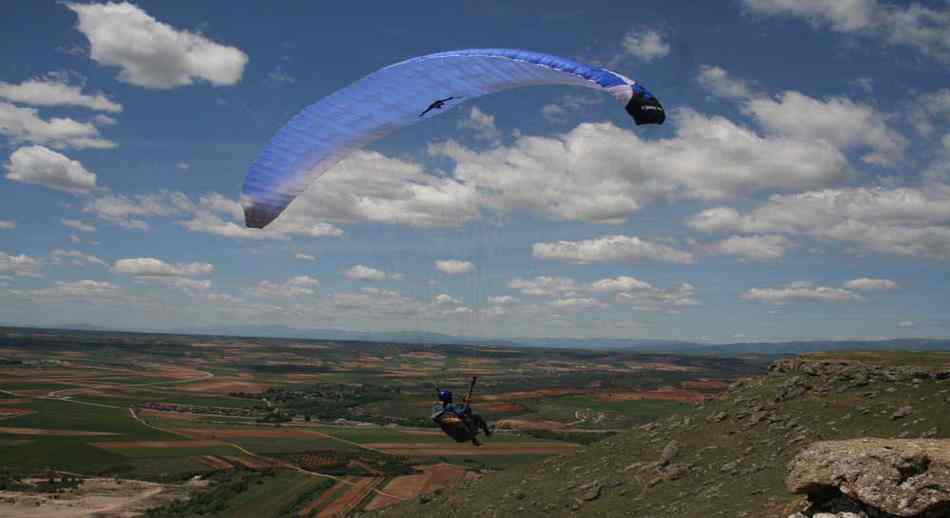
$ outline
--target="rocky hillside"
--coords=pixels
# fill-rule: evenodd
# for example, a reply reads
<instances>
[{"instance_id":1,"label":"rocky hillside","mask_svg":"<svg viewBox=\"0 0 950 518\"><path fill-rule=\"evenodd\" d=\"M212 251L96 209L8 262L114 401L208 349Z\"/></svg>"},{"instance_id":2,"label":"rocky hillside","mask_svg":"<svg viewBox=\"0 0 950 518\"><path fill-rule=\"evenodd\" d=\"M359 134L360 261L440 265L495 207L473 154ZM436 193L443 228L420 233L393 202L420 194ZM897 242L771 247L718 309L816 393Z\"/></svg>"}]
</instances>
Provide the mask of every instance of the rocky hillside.
<instances>
[{"instance_id":1,"label":"rocky hillside","mask_svg":"<svg viewBox=\"0 0 950 518\"><path fill-rule=\"evenodd\" d=\"M857 518L950 516L945 505L950 499L950 481L947 476L947 435L950 430L950 353L816 353L775 363L767 376L739 380L722 398L663 421L652 423L583 448L577 454L494 473L445 493L428 495L378 514L392 517L449 516L553 516L696 517L827 517ZM859 438L916 439L912 441L865 441L839 442Z\"/></svg>"}]
</instances>

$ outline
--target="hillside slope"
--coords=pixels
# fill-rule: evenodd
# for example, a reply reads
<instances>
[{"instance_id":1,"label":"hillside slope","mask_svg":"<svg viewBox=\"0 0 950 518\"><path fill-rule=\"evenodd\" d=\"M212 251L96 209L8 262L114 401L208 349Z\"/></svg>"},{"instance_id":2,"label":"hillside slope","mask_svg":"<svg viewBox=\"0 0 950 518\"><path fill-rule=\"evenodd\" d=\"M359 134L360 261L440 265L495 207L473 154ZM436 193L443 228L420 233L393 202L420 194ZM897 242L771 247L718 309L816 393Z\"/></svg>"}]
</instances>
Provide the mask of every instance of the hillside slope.
<instances>
[{"instance_id":1,"label":"hillside slope","mask_svg":"<svg viewBox=\"0 0 950 518\"><path fill-rule=\"evenodd\" d=\"M377 514L385 517L554 516L695 517L785 517L806 507L805 497L790 494L785 485L789 461L806 446L818 440L838 440L862 437L897 438L946 438L950 427L950 354L946 353L818 353L775 363L766 376L738 381L722 398L673 417L632 430L581 449L573 456L562 456L488 475L442 494L427 495Z\"/></svg>"}]
</instances>

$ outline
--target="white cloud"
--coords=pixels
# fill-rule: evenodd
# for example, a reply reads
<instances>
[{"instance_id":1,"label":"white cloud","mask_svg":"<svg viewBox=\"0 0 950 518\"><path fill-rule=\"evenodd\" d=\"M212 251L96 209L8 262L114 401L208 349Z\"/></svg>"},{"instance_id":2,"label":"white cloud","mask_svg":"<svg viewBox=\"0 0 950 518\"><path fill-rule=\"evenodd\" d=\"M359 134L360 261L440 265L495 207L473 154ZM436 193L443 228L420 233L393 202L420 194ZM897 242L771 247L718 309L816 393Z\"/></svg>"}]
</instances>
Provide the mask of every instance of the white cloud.
<instances>
[{"instance_id":1,"label":"white cloud","mask_svg":"<svg viewBox=\"0 0 950 518\"><path fill-rule=\"evenodd\" d=\"M319 280L309 276L296 276L282 283L278 283L267 281L262 281L257 284L254 291L259 295L269 297L301 296L302 295L314 295L319 284Z\"/></svg>"},{"instance_id":2,"label":"white cloud","mask_svg":"<svg viewBox=\"0 0 950 518\"><path fill-rule=\"evenodd\" d=\"M620 276L615 278L607 278L596 281L591 286L591 290L595 292L623 292L639 290L648 290L653 289L653 286L636 278L627 276Z\"/></svg>"},{"instance_id":3,"label":"white cloud","mask_svg":"<svg viewBox=\"0 0 950 518\"><path fill-rule=\"evenodd\" d=\"M583 110L587 107L602 102L602 97L585 94L565 94L558 98L558 100L554 103L546 105L542 108L542 116L549 122L555 124L561 124L566 123L570 114L576 112Z\"/></svg>"},{"instance_id":4,"label":"white cloud","mask_svg":"<svg viewBox=\"0 0 950 518\"><path fill-rule=\"evenodd\" d=\"M122 111L122 106L110 100L103 93L89 94L84 94L81 87L68 84L62 77L52 75L27 80L19 84L8 83L0 81L0 99L5 99L12 102L37 106L75 106L88 108L94 110L116 113Z\"/></svg>"},{"instance_id":5,"label":"white cloud","mask_svg":"<svg viewBox=\"0 0 950 518\"><path fill-rule=\"evenodd\" d=\"M755 236L732 236L723 240L702 246L707 253L719 255L730 255L753 261L770 261L781 259L792 243L782 235L759 235Z\"/></svg>"},{"instance_id":6,"label":"white cloud","mask_svg":"<svg viewBox=\"0 0 950 518\"><path fill-rule=\"evenodd\" d=\"M268 73L268 79L272 82L278 84L293 84L297 80L283 69L282 65L278 64L277 66Z\"/></svg>"},{"instance_id":7,"label":"white cloud","mask_svg":"<svg viewBox=\"0 0 950 518\"><path fill-rule=\"evenodd\" d=\"M725 70L718 66L702 65L697 79L700 85L707 89L715 96L728 99L744 99L752 96L752 90L745 81L734 78Z\"/></svg>"},{"instance_id":8,"label":"white cloud","mask_svg":"<svg viewBox=\"0 0 950 518\"><path fill-rule=\"evenodd\" d=\"M865 291L891 291L899 288L899 285L895 281L887 279L871 278L857 278L859 279L850 280L843 284L843 287L850 290Z\"/></svg>"},{"instance_id":9,"label":"white cloud","mask_svg":"<svg viewBox=\"0 0 950 518\"><path fill-rule=\"evenodd\" d=\"M922 94L913 99L910 105L908 118L911 125L917 133L924 137L931 137L935 131L939 122L950 121L950 88L945 88L936 91Z\"/></svg>"},{"instance_id":10,"label":"white cloud","mask_svg":"<svg viewBox=\"0 0 950 518\"><path fill-rule=\"evenodd\" d=\"M861 35L878 38L890 45L910 47L924 54L946 61L950 61L950 7L929 7L915 2L908 5L896 5L875 0L743 0L745 7L751 12L766 15L776 15L795 16L807 19L815 26L827 25L835 32Z\"/></svg>"},{"instance_id":11,"label":"white cloud","mask_svg":"<svg viewBox=\"0 0 950 518\"><path fill-rule=\"evenodd\" d=\"M13 181L42 185L49 188L69 192L86 192L96 187L96 175L85 169L80 162L71 159L61 154L41 146L29 146L19 148L10 155L9 161L5 166L7 170L6 178Z\"/></svg>"},{"instance_id":12,"label":"white cloud","mask_svg":"<svg viewBox=\"0 0 950 518\"><path fill-rule=\"evenodd\" d=\"M487 299L489 304L502 305L506 305L515 303L518 300L513 297L505 295L506 296L492 296Z\"/></svg>"},{"instance_id":13,"label":"white cloud","mask_svg":"<svg viewBox=\"0 0 950 518\"><path fill-rule=\"evenodd\" d=\"M317 259L314 255L308 254L302 252L298 252L294 254L296 259L297 259L309 261L316 261Z\"/></svg>"},{"instance_id":14,"label":"white cloud","mask_svg":"<svg viewBox=\"0 0 950 518\"><path fill-rule=\"evenodd\" d=\"M363 265L356 265L344 272L344 276L351 279L369 281L380 281L388 279L399 280L403 275L396 273L389 273Z\"/></svg>"},{"instance_id":15,"label":"white cloud","mask_svg":"<svg viewBox=\"0 0 950 518\"><path fill-rule=\"evenodd\" d=\"M11 290L14 294L36 299L54 300L61 299L82 299L86 300L109 299L114 299L122 295L119 288L113 284L106 281L84 280L70 282L58 281L53 287L29 290Z\"/></svg>"},{"instance_id":16,"label":"white cloud","mask_svg":"<svg viewBox=\"0 0 950 518\"><path fill-rule=\"evenodd\" d=\"M378 153L360 150L354 153L329 171L307 191L297 198L289 207L267 230L279 225L323 221L346 223L364 221L388 224L401 224L418 227L445 227L458 226L479 216L479 195L475 187L453 178L430 175L419 164L387 157Z\"/></svg>"},{"instance_id":17,"label":"white cloud","mask_svg":"<svg viewBox=\"0 0 950 518\"><path fill-rule=\"evenodd\" d=\"M450 304L461 305L462 301L444 293L442 293L434 296L433 298L436 303L442 305L446 304Z\"/></svg>"},{"instance_id":18,"label":"white cloud","mask_svg":"<svg viewBox=\"0 0 950 518\"><path fill-rule=\"evenodd\" d=\"M448 275L462 275L474 271L475 267L473 263L466 261L452 259L448 260L435 260L435 268Z\"/></svg>"},{"instance_id":19,"label":"white cloud","mask_svg":"<svg viewBox=\"0 0 950 518\"><path fill-rule=\"evenodd\" d=\"M114 271L130 276L141 277L152 277L163 276L180 277L209 275L215 272L215 268L212 264L199 262L170 264L155 258L128 258L117 260L113 265Z\"/></svg>"},{"instance_id":20,"label":"white cloud","mask_svg":"<svg viewBox=\"0 0 950 518\"><path fill-rule=\"evenodd\" d=\"M147 230L149 226L143 221L132 218L137 217L169 216L181 213L186 213L195 210L193 204L187 196L180 192L170 191L162 191L154 194L127 196L119 194L108 194L88 200L83 208L83 212L92 213L100 218L127 228Z\"/></svg>"},{"instance_id":21,"label":"white cloud","mask_svg":"<svg viewBox=\"0 0 950 518\"><path fill-rule=\"evenodd\" d=\"M791 90L774 99L760 97L754 98L745 103L743 111L752 116L772 135L804 141L813 140L824 141L839 149L858 149L867 148L873 150L862 158L866 163L892 164L900 158L907 143L906 139L888 126L888 121L876 108L840 97L834 97L821 101Z\"/></svg>"},{"instance_id":22,"label":"white cloud","mask_svg":"<svg viewBox=\"0 0 950 518\"><path fill-rule=\"evenodd\" d=\"M698 300L695 287L688 283L682 283L671 288L666 289L658 288L647 284L647 287L633 289L618 293L615 298L618 302L631 304L634 309L645 311L674 311L682 308L700 306L702 302Z\"/></svg>"},{"instance_id":23,"label":"white cloud","mask_svg":"<svg viewBox=\"0 0 950 518\"><path fill-rule=\"evenodd\" d=\"M816 285L807 281L797 281L778 288L755 288L747 290L740 295L743 300L756 301L777 304L781 304L792 301L843 302L861 300L860 296L849 290Z\"/></svg>"},{"instance_id":24,"label":"white cloud","mask_svg":"<svg viewBox=\"0 0 950 518\"><path fill-rule=\"evenodd\" d=\"M7 230L16 228L16 225L15 221L9 220L0 220L0 230Z\"/></svg>"},{"instance_id":25,"label":"white cloud","mask_svg":"<svg viewBox=\"0 0 950 518\"><path fill-rule=\"evenodd\" d=\"M690 228L710 232L773 233L804 234L822 239L857 244L877 252L947 260L950 256L950 185L934 184L925 189L907 188L864 187L810 191L792 195L774 195L765 203L745 214L726 207L706 209L686 222Z\"/></svg>"},{"instance_id":26,"label":"white cloud","mask_svg":"<svg viewBox=\"0 0 950 518\"><path fill-rule=\"evenodd\" d=\"M102 65L120 67L118 80L145 87L165 89L191 84L197 80L206 81L216 86L236 84L241 78L248 57L241 49L216 43L202 35L185 30L178 30L157 20L135 5L125 2L121 3L89 4L67 3L66 6L78 15L78 30L86 36L90 45L90 58Z\"/></svg>"},{"instance_id":27,"label":"white cloud","mask_svg":"<svg viewBox=\"0 0 950 518\"><path fill-rule=\"evenodd\" d=\"M560 241L552 243L534 243L533 248L533 256L538 259L545 260L555 260L579 263L608 262L629 262L654 261L676 263L693 263L694 257L688 252L678 250L666 245L645 241L635 236L615 235L610 235L589 240L579 241Z\"/></svg>"},{"instance_id":28,"label":"white cloud","mask_svg":"<svg viewBox=\"0 0 950 518\"><path fill-rule=\"evenodd\" d=\"M4 135L12 142L17 144L24 143L43 144L58 149L67 148L84 149L88 148L105 149L117 147L115 143L100 137L99 130L94 124L79 122L69 118L54 118L47 120L41 118L36 109L27 107L20 107L4 102L0 102L0 135Z\"/></svg>"},{"instance_id":29,"label":"white cloud","mask_svg":"<svg viewBox=\"0 0 950 518\"><path fill-rule=\"evenodd\" d=\"M607 306L607 304L601 301L591 298L566 298L562 299L556 299L550 302L549 305L561 309L581 309Z\"/></svg>"},{"instance_id":30,"label":"white cloud","mask_svg":"<svg viewBox=\"0 0 950 518\"><path fill-rule=\"evenodd\" d=\"M458 125L460 129L470 129L474 131L476 139L495 142L499 140L501 133L495 125L495 117L485 113L473 106L467 118L460 121Z\"/></svg>"},{"instance_id":31,"label":"white cloud","mask_svg":"<svg viewBox=\"0 0 950 518\"><path fill-rule=\"evenodd\" d=\"M70 260L74 266L82 266L90 264L95 264L103 266L107 266L107 263L103 260L95 256L86 254L76 250L69 250L57 249L50 253L54 263L60 263L66 260Z\"/></svg>"},{"instance_id":32,"label":"white cloud","mask_svg":"<svg viewBox=\"0 0 950 518\"><path fill-rule=\"evenodd\" d=\"M655 30L641 27L629 30L624 36L622 42L623 49L626 54L631 55L644 62L649 62L665 56L669 54L672 49L667 41L664 34Z\"/></svg>"},{"instance_id":33,"label":"white cloud","mask_svg":"<svg viewBox=\"0 0 950 518\"><path fill-rule=\"evenodd\" d=\"M42 262L36 258L22 254L18 255L9 255L0 251L0 274L11 274L21 277L41 277L40 271L42 266Z\"/></svg>"},{"instance_id":34,"label":"white cloud","mask_svg":"<svg viewBox=\"0 0 950 518\"><path fill-rule=\"evenodd\" d=\"M513 289L519 290L526 295L537 296L549 296L560 295L571 296L581 290L574 279L562 277L540 276L531 279L525 279L519 278L513 279L508 285Z\"/></svg>"},{"instance_id":35,"label":"white cloud","mask_svg":"<svg viewBox=\"0 0 950 518\"><path fill-rule=\"evenodd\" d=\"M741 100L741 109L765 129L766 133L774 138L785 138L800 142L824 142L840 151L866 149L871 150L862 157L865 162L889 165L900 159L907 144L906 138L892 129L888 115L882 114L879 108L853 101L844 97L832 97L822 100L816 99L794 91L787 91L773 98L752 90L744 81L732 77L721 67L703 66L698 77L699 83L719 97Z\"/></svg>"},{"instance_id":36,"label":"white cloud","mask_svg":"<svg viewBox=\"0 0 950 518\"><path fill-rule=\"evenodd\" d=\"M901 321L897 324L899 328L911 328L916 327L916 323L912 321L908 321L904 320L906 321Z\"/></svg>"},{"instance_id":37,"label":"white cloud","mask_svg":"<svg viewBox=\"0 0 950 518\"><path fill-rule=\"evenodd\" d=\"M71 219L67 219L63 218L65 219L61 219L61 223L66 226L82 232L95 232L97 228L93 225L85 223L79 220Z\"/></svg>"},{"instance_id":38,"label":"white cloud","mask_svg":"<svg viewBox=\"0 0 950 518\"><path fill-rule=\"evenodd\" d=\"M429 146L432 155L449 157L456 162L454 175L486 207L504 211L526 209L556 219L620 224L645 204L659 198L725 199L766 189L774 190L799 189L842 181L847 171L847 161L840 151L824 142L800 141L783 137L762 137L722 117L707 117L688 109L674 110L676 134L673 138L644 141L634 132L606 123L583 123L564 135L552 137L521 137L509 146L501 146L485 151L470 150L452 141Z\"/></svg>"},{"instance_id":39,"label":"white cloud","mask_svg":"<svg viewBox=\"0 0 950 518\"><path fill-rule=\"evenodd\" d=\"M97 114L92 120L93 124L101 126L106 125L115 125L119 122L115 118L107 116L102 114Z\"/></svg>"}]
</instances>

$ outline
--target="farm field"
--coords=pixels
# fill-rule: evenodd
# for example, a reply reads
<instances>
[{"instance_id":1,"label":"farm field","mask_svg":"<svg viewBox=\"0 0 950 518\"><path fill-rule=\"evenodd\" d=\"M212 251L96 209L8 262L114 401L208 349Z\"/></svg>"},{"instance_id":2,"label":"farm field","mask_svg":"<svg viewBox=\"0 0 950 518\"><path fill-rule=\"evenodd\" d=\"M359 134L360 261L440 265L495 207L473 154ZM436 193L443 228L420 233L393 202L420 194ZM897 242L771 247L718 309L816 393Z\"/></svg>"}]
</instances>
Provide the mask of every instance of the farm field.
<instances>
[{"instance_id":1,"label":"farm field","mask_svg":"<svg viewBox=\"0 0 950 518\"><path fill-rule=\"evenodd\" d=\"M92 513L106 500L110 509L131 514L153 506L150 516L184 516L200 512L230 516L339 516L359 510L377 510L496 471L558 455L570 455L594 441L712 400L736 378L762 372L772 358L752 356L733 358L586 350L406 344L43 330L0 327L0 489L14 496L0 502L0 516L16 516L28 497L35 516L56 515L62 505L29 480L50 480L69 485L73 477L88 481L108 477L128 481L122 497L112 501L100 493L113 491L99 483L84 482L70 489L75 505ZM498 428L479 448L447 438L429 419L437 384L464 394L473 375L478 377L473 407Z\"/></svg>"}]
</instances>

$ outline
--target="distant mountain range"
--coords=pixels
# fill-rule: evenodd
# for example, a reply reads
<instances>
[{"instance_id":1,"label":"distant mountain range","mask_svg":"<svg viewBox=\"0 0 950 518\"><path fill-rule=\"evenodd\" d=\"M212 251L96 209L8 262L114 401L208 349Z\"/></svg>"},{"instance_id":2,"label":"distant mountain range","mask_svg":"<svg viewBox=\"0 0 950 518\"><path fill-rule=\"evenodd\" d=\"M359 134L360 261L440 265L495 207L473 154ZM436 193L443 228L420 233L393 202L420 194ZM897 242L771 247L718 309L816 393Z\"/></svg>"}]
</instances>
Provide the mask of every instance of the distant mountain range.
<instances>
[{"instance_id":1,"label":"distant mountain range","mask_svg":"<svg viewBox=\"0 0 950 518\"><path fill-rule=\"evenodd\" d=\"M810 352L852 350L879 350L900 349L924 351L945 350L950 352L950 339L915 338L871 340L804 340L777 342L745 342L714 344L686 341L654 339L576 338L485 338L418 331L384 332L368 332L333 329L301 329L275 325L271 326L241 326L222 328L188 328L179 330L175 334L330 340L430 344L484 345L619 350L633 350L653 352L717 354L746 354L750 353L795 354ZM89 324L68 324L57 328L87 331L109 331L161 333L173 333L167 330L138 330L115 328L111 329Z\"/></svg>"}]
</instances>

